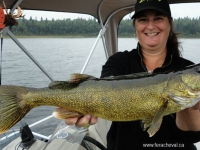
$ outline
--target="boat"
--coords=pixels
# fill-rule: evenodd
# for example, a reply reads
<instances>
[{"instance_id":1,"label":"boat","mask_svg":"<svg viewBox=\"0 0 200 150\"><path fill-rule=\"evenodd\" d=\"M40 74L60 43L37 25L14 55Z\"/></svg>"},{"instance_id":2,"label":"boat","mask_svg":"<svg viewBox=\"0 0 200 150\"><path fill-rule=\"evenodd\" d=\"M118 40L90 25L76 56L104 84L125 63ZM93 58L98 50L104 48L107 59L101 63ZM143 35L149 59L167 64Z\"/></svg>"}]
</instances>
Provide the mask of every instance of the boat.
<instances>
[{"instance_id":1,"label":"boat","mask_svg":"<svg viewBox=\"0 0 200 150\"><path fill-rule=\"evenodd\" d=\"M118 51L118 35L117 33L120 22L124 16L134 11L134 7L136 3L136 0L80 0L59 0L60 1L52 0L47 1L43 0L6 0L6 8L11 10L9 11L13 13L19 5L23 10L49 11L60 12L65 12L87 14L92 16L96 18L101 27L101 29L96 39L86 60L80 73L84 73L85 70L99 40L102 39L102 43L104 48L105 54L106 59ZM39 126L47 121L52 118L52 116L48 116L32 124L28 124L22 120L20 124L19 130L10 132L2 137L0 137L0 143L8 143L2 150L19 149L37 149L39 150L44 149L48 150L53 149L63 149L74 150L78 149L82 150L91 149L106 149L106 134L110 126L110 122L99 118L99 123L88 128L81 128L79 129L74 126L67 126L62 122L58 125L54 132L48 136L46 136L40 133L31 131L31 128L35 126ZM37 66L51 81L55 80L53 78L45 69L31 54L15 36L11 31L8 26L0 27L2 30L1 32L8 35L21 49ZM168 0L170 4L187 3L191 3L200 2L200 0ZM197 145L198 149L200 149L198 142ZM91 146L88 142L93 144ZM84 143L81 141L87 141Z\"/></svg>"}]
</instances>

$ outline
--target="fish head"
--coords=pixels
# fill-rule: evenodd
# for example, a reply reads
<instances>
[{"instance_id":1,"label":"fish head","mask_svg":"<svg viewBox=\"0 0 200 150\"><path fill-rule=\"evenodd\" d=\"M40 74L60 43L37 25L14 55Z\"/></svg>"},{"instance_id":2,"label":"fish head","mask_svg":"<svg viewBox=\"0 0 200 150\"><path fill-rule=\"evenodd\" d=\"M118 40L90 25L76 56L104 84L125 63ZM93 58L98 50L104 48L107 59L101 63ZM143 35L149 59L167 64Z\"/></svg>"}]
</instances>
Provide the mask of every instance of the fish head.
<instances>
[{"instance_id":1,"label":"fish head","mask_svg":"<svg viewBox=\"0 0 200 150\"><path fill-rule=\"evenodd\" d=\"M194 93L199 93L200 91L200 66L197 66L193 68L189 70L188 69L186 73L183 72L182 77L182 82L188 86L190 89L191 87L191 91L192 89Z\"/></svg>"},{"instance_id":2,"label":"fish head","mask_svg":"<svg viewBox=\"0 0 200 150\"><path fill-rule=\"evenodd\" d=\"M183 70L179 72L173 76L173 79L168 83L169 85L167 93L170 98L175 102L180 105L181 105L181 109L183 109L191 107L198 103L200 100L200 65L198 65L185 70Z\"/></svg>"}]
</instances>

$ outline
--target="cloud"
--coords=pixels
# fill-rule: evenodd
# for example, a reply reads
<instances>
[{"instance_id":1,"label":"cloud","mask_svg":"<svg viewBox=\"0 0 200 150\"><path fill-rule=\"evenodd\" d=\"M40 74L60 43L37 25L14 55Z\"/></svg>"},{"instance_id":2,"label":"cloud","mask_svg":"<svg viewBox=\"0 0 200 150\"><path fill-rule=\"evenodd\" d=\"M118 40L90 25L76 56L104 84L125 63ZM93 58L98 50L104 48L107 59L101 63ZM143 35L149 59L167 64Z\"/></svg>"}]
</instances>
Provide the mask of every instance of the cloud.
<instances>
[{"instance_id":1,"label":"cloud","mask_svg":"<svg viewBox=\"0 0 200 150\"><path fill-rule=\"evenodd\" d=\"M173 19L174 18L180 18L178 17L182 18L187 17L191 18L195 18L200 17L200 4L199 2L197 3L189 3L185 4L187 3L183 4L185 3L181 4L174 4L170 5L171 9Z\"/></svg>"}]
</instances>

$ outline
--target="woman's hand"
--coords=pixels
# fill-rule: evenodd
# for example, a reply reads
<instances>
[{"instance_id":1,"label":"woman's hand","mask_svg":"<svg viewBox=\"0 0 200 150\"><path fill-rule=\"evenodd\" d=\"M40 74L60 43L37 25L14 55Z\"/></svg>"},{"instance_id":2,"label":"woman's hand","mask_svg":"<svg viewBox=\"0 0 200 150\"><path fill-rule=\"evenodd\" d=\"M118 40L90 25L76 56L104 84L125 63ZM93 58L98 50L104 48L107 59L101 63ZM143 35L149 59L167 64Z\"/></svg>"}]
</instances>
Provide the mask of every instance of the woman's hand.
<instances>
[{"instance_id":1,"label":"woman's hand","mask_svg":"<svg viewBox=\"0 0 200 150\"><path fill-rule=\"evenodd\" d=\"M179 128L180 129L184 131L200 131L200 103L199 101L196 105L190 108L188 108L177 113L176 122L176 123Z\"/></svg>"},{"instance_id":2,"label":"woman's hand","mask_svg":"<svg viewBox=\"0 0 200 150\"><path fill-rule=\"evenodd\" d=\"M74 124L78 127L82 127L88 124L91 125L95 124L96 122L97 124L98 118L97 117L89 115L84 115L86 116L79 117L69 118L65 119L65 123L68 125L73 125Z\"/></svg>"},{"instance_id":3,"label":"woman's hand","mask_svg":"<svg viewBox=\"0 0 200 150\"><path fill-rule=\"evenodd\" d=\"M53 116L56 118L60 119L64 119L66 124L69 125L74 125L74 124L78 127L82 127L86 125L92 125L96 123L97 123L98 118L94 116L88 115L90 114L83 116L81 116L81 114L77 112L68 110L64 108L58 107L58 109L57 107L53 113Z\"/></svg>"},{"instance_id":4,"label":"woman's hand","mask_svg":"<svg viewBox=\"0 0 200 150\"><path fill-rule=\"evenodd\" d=\"M195 106L191 107L192 109L196 110L200 110L200 102L198 102Z\"/></svg>"}]
</instances>

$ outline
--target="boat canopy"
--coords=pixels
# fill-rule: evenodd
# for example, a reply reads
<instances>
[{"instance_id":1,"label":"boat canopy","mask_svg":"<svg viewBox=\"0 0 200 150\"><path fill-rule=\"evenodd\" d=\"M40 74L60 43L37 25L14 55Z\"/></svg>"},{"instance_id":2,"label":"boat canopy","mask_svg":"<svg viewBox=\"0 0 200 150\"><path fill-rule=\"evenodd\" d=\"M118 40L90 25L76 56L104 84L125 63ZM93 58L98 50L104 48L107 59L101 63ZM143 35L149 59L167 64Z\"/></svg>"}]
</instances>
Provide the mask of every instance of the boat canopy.
<instances>
[{"instance_id":1,"label":"boat canopy","mask_svg":"<svg viewBox=\"0 0 200 150\"><path fill-rule=\"evenodd\" d=\"M111 55L118 51L118 44L117 40L118 36L117 37L118 26L122 18L126 15L134 11L134 6L136 2L136 0L5 0L6 5L7 9L11 9L11 13L12 12L18 7L16 6L20 6L22 10L36 10L62 12L79 13L84 14L88 14L93 16L97 19L100 24L102 28L102 32L100 33L104 35L105 41L104 39L106 50L109 57ZM177 3L189 3L200 2L200 0L168 0L170 4Z\"/></svg>"}]
</instances>

